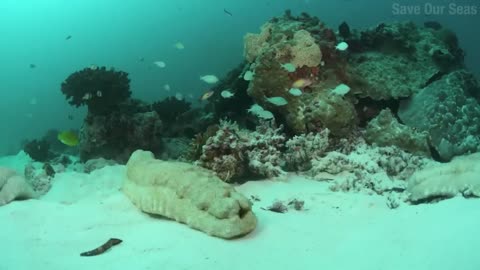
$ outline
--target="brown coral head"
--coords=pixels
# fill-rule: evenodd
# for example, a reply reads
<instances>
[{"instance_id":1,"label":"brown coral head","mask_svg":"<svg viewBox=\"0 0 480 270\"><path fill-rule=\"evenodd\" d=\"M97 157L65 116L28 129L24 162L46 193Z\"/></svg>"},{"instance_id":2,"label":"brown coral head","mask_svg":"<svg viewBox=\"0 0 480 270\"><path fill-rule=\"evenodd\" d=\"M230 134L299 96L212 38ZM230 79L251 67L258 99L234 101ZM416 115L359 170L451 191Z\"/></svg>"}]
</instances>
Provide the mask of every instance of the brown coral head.
<instances>
[{"instance_id":1,"label":"brown coral head","mask_svg":"<svg viewBox=\"0 0 480 270\"><path fill-rule=\"evenodd\" d=\"M292 82L292 84L297 81L301 79L309 80L310 82L309 84L304 87L307 87L315 83L317 80L319 72L319 67L312 67L302 66L304 67L297 68L295 71L288 74L289 77Z\"/></svg>"}]
</instances>

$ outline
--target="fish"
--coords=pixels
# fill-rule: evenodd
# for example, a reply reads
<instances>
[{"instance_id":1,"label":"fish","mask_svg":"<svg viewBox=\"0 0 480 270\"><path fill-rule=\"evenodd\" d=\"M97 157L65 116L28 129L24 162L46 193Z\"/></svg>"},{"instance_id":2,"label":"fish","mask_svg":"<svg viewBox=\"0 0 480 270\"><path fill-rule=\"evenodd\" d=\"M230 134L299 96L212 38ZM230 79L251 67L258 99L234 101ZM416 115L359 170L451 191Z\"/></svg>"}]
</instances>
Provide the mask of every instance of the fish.
<instances>
[{"instance_id":1,"label":"fish","mask_svg":"<svg viewBox=\"0 0 480 270\"><path fill-rule=\"evenodd\" d=\"M69 35L65 38L65 40L69 40L73 37L70 35Z\"/></svg>"},{"instance_id":2,"label":"fish","mask_svg":"<svg viewBox=\"0 0 480 270\"><path fill-rule=\"evenodd\" d=\"M75 117L71 114L70 113L67 117L68 120L73 120L74 118Z\"/></svg>"},{"instance_id":3,"label":"fish","mask_svg":"<svg viewBox=\"0 0 480 270\"><path fill-rule=\"evenodd\" d=\"M88 100L92 98L94 96L90 93L86 93L82 98L82 100Z\"/></svg>"},{"instance_id":4,"label":"fish","mask_svg":"<svg viewBox=\"0 0 480 270\"><path fill-rule=\"evenodd\" d=\"M185 47L183 43L181 42L176 42L174 45L175 48L179 50L183 50Z\"/></svg>"},{"instance_id":5,"label":"fish","mask_svg":"<svg viewBox=\"0 0 480 270\"><path fill-rule=\"evenodd\" d=\"M339 84L336 88L332 90L332 93L343 96L349 92L350 91L350 87L348 85L344 84Z\"/></svg>"},{"instance_id":6,"label":"fish","mask_svg":"<svg viewBox=\"0 0 480 270\"><path fill-rule=\"evenodd\" d=\"M179 101L180 101L184 100L184 96L180 93L176 93L175 98Z\"/></svg>"},{"instance_id":7,"label":"fish","mask_svg":"<svg viewBox=\"0 0 480 270\"><path fill-rule=\"evenodd\" d=\"M73 131L69 130L70 131L63 131L58 134L57 137L59 141L68 146L77 146L79 143L79 138L77 134Z\"/></svg>"},{"instance_id":8,"label":"fish","mask_svg":"<svg viewBox=\"0 0 480 270\"><path fill-rule=\"evenodd\" d=\"M246 71L243 77L243 78L245 81L249 81L253 80L254 74L255 73L249 70L247 71Z\"/></svg>"},{"instance_id":9,"label":"fish","mask_svg":"<svg viewBox=\"0 0 480 270\"><path fill-rule=\"evenodd\" d=\"M98 68L98 66L94 64L91 64L89 67L89 69L93 70L97 70Z\"/></svg>"},{"instance_id":10,"label":"fish","mask_svg":"<svg viewBox=\"0 0 480 270\"><path fill-rule=\"evenodd\" d=\"M97 98L98 97L102 97L103 94L102 91L98 90L96 93Z\"/></svg>"},{"instance_id":11,"label":"fish","mask_svg":"<svg viewBox=\"0 0 480 270\"><path fill-rule=\"evenodd\" d=\"M166 67L166 63L162 61L157 61L153 62L153 64L160 68L164 68Z\"/></svg>"},{"instance_id":12,"label":"fish","mask_svg":"<svg viewBox=\"0 0 480 270\"><path fill-rule=\"evenodd\" d=\"M283 67L286 71L291 72L295 72L296 70L295 64L294 66L292 63L287 63L285 64L280 65L282 66L282 69Z\"/></svg>"},{"instance_id":13,"label":"fish","mask_svg":"<svg viewBox=\"0 0 480 270\"><path fill-rule=\"evenodd\" d=\"M145 58L143 57L141 57L137 60L140 62L144 62Z\"/></svg>"},{"instance_id":14,"label":"fish","mask_svg":"<svg viewBox=\"0 0 480 270\"><path fill-rule=\"evenodd\" d=\"M224 13L228 14L229 16L233 16L233 14L224 8Z\"/></svg>"},{"instance_id":15,"label":"fish","mask_svg":"<svg viewBox=\"0 0 480 270\"><path fill-rule=\"evenodd\" d=\"M313 83L310 79L298 79L292 84L292 88L295 88L302 89L309 86Z\"/></svg>"},{"instance_id":16,"label":"fish","mask_svg":"<svg viewBox=\"0 0 480 270\"><path fill-rule=\"evenodd\" d=\"M264 108L257 104L253 104L248 110L247 108L247 112L251 113L256 116L263 119L273 119L274 117L274 116L271 112L264 109Z\"/></svg>"},{"instance_id":17,"label":"fish","mask_svg":"<svg viewBox=\"0 0 480 270\"><path fill-rule=\"evenodd\" d=\"M203 101L209 99L214 93L214 91L208 91L206 92L200 96L200 100Z\"/></svg>"},{"instance_id":18,"label":"fish","mask_svg":"<svg viewBox=\"0 0 480 270\"><path fill-rule=\"evenodd\" d=\"M228 88L227 90L223 90L221 93L221 95L222 97L227 99L233 97L234 95Z\"/></svg>"},{"instance_id":19,"label":"fish","mask_svg":"<svg viewBox=\"0 0 480 270\"><path fill-rule=\"evenodd\" d=\"M269 97L271 98L266 98L266 100L274 105L279 106L283 106L288 104L288 102L285 98L281 97Z\"/></svg>"},{"instance_id":20,"label":"fish","mask_svg":"<svg viewBox=\"0 0 480 270\"><path fill-rule=\"evenodd\" d=\"M34 97L30 99L29 104L32 105L36 105L37 103L37 99Z\"/></svg>"},{"instance_id":21,"label":"fish","mask_svg":"<svg viewBox=\"0 0 480 270\"><path fill-rule=\"evenodd\" d=\"M288 91L291 95L295 96L299 96L302 95L302 91L300 89L296 88L292 88Z\"/></svg>"},{"instance_id":22,"label":"fish","mask_svg":"<svg viewBox=\"0 0 480 270\"><path fill-rule=\"evenodd\" d=\"M35 64L31 64L28 66L32 69L36 68L36 65Z\"/></svg>"},{"instance_id":23,"label":"fish","mask_svg":"<svg viewBox=\"0 0 480 270\"><path fill-rule=\"evenodd\" d=\"M203 75L205 76L201 76L200 79L201 80L209 84L214 84L218 82L220 80L214 75Z\"/></svg>"},{"instance_id":24,"label":"fish","mask_svg":"<svg viewBox=\"0 0 480 270\"><path fill-rule=\"evenodd\" d=\"M335 50L344 51L348 49L348 44L345 42L339 42L341 43L337 44L335 48L337 49Z\"/></svg>"},{"instance_id":25,"label":"fish","mask_svg":"<svg viewBox=\"0 0 480 270\"><path fill-rule=\"evenodd\" d=\"M171 89L170 85L169 84L165 84L163 87L164 90L166 91L170 91Z\"/></svg>"}]
</instances>

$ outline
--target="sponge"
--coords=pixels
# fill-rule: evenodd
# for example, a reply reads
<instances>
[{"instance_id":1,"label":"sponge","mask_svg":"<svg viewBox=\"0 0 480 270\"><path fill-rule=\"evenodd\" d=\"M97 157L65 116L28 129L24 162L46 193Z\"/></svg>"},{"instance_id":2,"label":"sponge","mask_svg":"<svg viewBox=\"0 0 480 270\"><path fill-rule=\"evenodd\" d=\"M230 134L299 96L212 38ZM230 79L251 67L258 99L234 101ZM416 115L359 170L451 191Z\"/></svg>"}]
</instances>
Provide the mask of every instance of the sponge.
<instances>
[{"instance_id":1,"label":"sponge","mask_svg":"<svg viewBox=\"0 0 480 270\"><path fill-rule=\"evenodd\" d=\"M123 185L123 191L138 208L147 213L160 215L188 225L193 228L204 232L210 235L228 239L246 235L256 227L257 220L251 209L251 202L231 186L220 179L213 172L189 163L156 160L151 152L138 150L131 155L127 165L127 178Z\"/></svg>"},{"instance_id":2,"label":"sponge","mask_svg":"<svg viewBox=\"0 0 480 270\"><path fill-rule=\"evenodd\" d=\"M28 199L33 198L37 195L35 193L28 183L26 182L24 177L16 175L15 171L11 170L7 168L0 167L0 206L4 205L14 200L19 199Z\"/></svg>"}]
</instances>

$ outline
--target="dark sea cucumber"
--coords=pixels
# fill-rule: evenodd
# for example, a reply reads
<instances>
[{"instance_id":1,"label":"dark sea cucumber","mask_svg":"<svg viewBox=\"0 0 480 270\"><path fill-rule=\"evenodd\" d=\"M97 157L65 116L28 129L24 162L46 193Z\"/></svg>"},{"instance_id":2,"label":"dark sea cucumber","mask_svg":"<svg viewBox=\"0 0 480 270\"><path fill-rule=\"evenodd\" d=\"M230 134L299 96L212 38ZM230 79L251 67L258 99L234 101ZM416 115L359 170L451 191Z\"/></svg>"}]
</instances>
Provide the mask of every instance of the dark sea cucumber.
<instances>
[{"instance_id":1,"label":"dark sea cucumber","mask_svg":"<svg viewBox=\"0 0 480 270\"><path fill-rule=\"evenodd\" d=\"M123 241L120 239L114 238L110 238L108 241L99 247L89 251L83 252L79 255L82 256L94 256L102 254L111 248L112 246L120 244Z\"/></svg>"}]
</instances>

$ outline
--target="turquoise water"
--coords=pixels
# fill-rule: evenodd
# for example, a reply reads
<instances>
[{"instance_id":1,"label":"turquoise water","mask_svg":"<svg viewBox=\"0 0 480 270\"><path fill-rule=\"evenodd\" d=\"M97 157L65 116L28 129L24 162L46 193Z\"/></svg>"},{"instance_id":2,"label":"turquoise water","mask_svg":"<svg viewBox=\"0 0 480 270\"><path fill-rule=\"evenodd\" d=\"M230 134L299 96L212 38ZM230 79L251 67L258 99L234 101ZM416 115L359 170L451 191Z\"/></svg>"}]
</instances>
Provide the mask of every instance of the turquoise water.
<instances>
[{"instance_id":1,"label":"turquoise water","mask_svg":"<svg viewBox=\"0 0 480 270\"><path fill-rule=\"evenodd\" d=\"M454 30L459 37L462 48L467 52L466 63L474 73L480 74L478 39L474 25L478 25L480 16L451 16L447 15L433 16L398 16L392 14L392 1L358 1L280 0L260 1L256 0L236 1L219 0L139 1L125 0L119 1L105 0L101 1L85 0L62 1L58 0L25 0L21 1L3 0L0 4L0 60L0 121L4 127L0 135L0 153L17 153L21 139L39 138L50 128L62 129L79 127L85 114L84 108L77 109L68 105L60 91L60 84L70 73L93 64L100 66L113 66L130 74L132 93L134 97L149 101L161 99L167 94L162 85L169 84L173 92L180 92L186 96L190 94L196 97L208 89L198 78L201 74L217 74L220 78L243 59L243 36L248 32L257 32L261 25L274 16L280 16L285 9L291 9L294 14L305 10L316 16L333 28L345 19L353 28L375 25L382 21L403 20L410 19L421 22L428 18L438 20ZM151 63L158 60L164 61L168 66L164 69L158 69ZM185 46L184 50L176 50L172 45L181 41ZM224 13L224 9L228 10L233 16ZM29 64L34 64L36 68L30 68Z\"/></svg>"},{"instance_id":2,"label":"turquoise water","mask_svg":"<svg viewBox=\"0 0 480 270\"><path fill-rule=\"evenodd\" d=\"M478 48L480 5L473 1L289 0L0 0L0 209L0 270L55 269L298 269L479 269L480 183L480 52Z\"/></svg>"}]
</instances>

